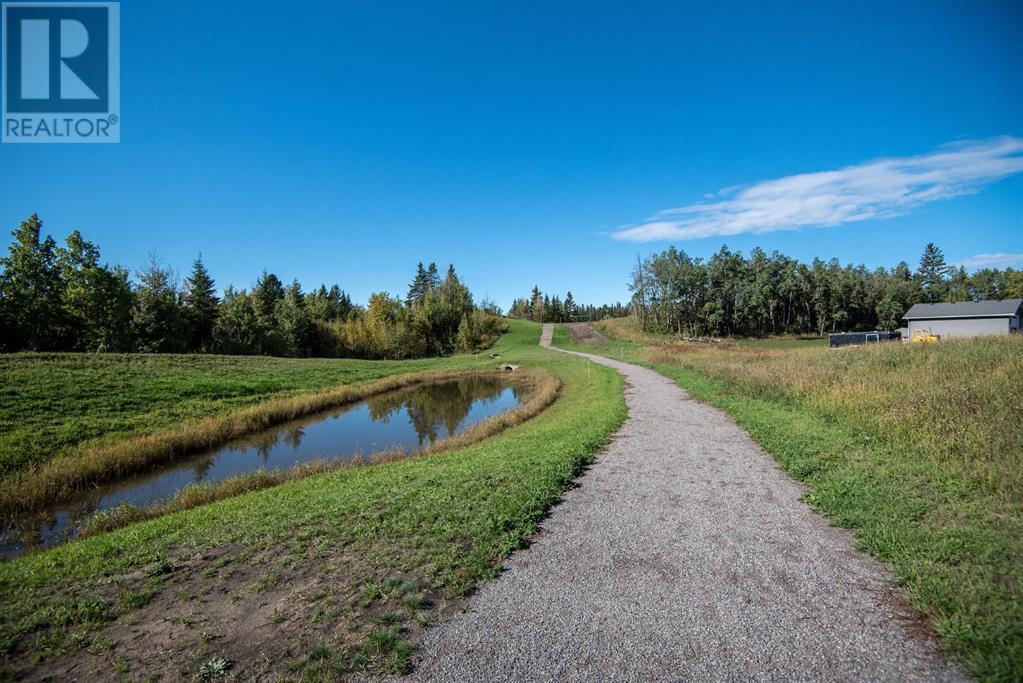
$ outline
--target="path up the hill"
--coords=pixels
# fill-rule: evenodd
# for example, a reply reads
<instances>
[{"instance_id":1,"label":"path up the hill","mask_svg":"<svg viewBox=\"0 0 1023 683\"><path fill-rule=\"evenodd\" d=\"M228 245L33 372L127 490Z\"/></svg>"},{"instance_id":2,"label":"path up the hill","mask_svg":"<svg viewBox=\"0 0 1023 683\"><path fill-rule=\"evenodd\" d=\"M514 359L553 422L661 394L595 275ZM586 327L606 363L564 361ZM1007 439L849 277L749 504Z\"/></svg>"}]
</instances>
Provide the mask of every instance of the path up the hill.
<instances>
[{"instance_id":1,"label":"path up the hill","mask_svg":"<svg viewBox=\"0 0 1023 683\"><path fill-rule=\"evenodd\" d=\"M455 616L428 634L413 679L434 681L771 680L961 680L961 672L945 660L910 608L904 606L882 565L856 550L850 533L832 525L800 501L802 486L790 478L724 413L692 400L677 384L650 370L597 356L587 356L624 374L630 416L616 437L543 524L535 544L510 558L503 574L470 599L469 611ZM554 326L544 326L543 343L550 345Z\"/></svg>"}]
</instances>

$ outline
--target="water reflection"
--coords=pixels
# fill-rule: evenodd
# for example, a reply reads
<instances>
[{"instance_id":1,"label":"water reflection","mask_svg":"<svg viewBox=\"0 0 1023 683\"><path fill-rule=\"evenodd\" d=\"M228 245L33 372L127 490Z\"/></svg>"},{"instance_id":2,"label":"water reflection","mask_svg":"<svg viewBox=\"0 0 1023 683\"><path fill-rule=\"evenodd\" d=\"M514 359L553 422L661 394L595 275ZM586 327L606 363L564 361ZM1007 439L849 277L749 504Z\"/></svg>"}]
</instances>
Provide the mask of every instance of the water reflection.
<instances>
[{"instance_id":1,"label":"water reflection","mask_svg":"<svg viewBox=\"0 0 1023 683\"><path fill-rule=\"evenodd\" d=\"M384 394L350 406L287 423L258 434L235 440L213 450L92 490L77 499L12 522L4 521L0 530L0 552L8 559L29 549L52 546L73 536L83 517L127 503L142 507L164 500L189 484L218 481L261 469L286 469L315 460L344 461L397 447L415 451L446 437L455 436L477 423L526 402L529 388L502 377L481 376L421 385Z\"/></svg>"}]
</instances>

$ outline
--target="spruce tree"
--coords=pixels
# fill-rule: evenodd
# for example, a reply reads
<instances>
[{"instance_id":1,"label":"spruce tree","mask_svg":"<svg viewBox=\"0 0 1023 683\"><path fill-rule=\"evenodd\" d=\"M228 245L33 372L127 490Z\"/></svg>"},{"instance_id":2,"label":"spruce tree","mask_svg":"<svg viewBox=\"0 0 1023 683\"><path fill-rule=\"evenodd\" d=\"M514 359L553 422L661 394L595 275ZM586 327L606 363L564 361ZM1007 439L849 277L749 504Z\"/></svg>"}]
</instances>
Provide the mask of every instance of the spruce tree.
<instances>
[{"instance_id":1,"label":"spruce tree","mask_svg":"<svg viewBox=\"0 0 1023 683\"><path fill-rule=\"evenodd\" d=\"M412 283L409 286L409 290L406 299L406 305L412 309L422 303L430 286L428 274L421 261L417 266L417 271Z\"/></svg>"},{"instance_id":2,"label":"spruce tree","mask_svg":"<svg viewBox=\"0 0 1023 683\"><path fill-rule=\"evenodd\" d=\"M325 285L321 284L319 288L306 296L306 308L312 320L323 321L334 320L333 307L330 301L328 291Z\"/></svg>"},{"instance_id":3,"label":"spruce tree","mask_svg":"<svg viewBox=\"0 0 1023 683\"><path fill-rule=\"evenodd\" d=\"M277 302L284 298L284 288L277 276L264 270L258 279L253 294L255 300L257 313L264 324L272 322Z\"/></svg>"},{"instance_id":4,"label":"spruce tree","mask_svg":"<svg viewBox=\"0 0 1023 683\"><path fill-rule=\"evenodd\" d=\"M275 355L296 356L308 356L311 346L312 326L305 305L305 298L300 285L296 278L286 290L284 296L276 305L274 320L280 347L272 350Z\"/></svg>"},{"instance_id":5,"label":"spruce tree","mask_svg":"<svg viewBox=\"0 0 1023 683\"><path fill-rule=\"evenodd\" d=\"M945 279L950 270L946 263L942 251L933 243L928 243L921 257L917 273L917 277L923 288L925 301L932 303L942 301L947 293L946 283Z\"/></svg>"},{"instance_id":6,"label":"spruce tree","mask_svg":"<svg viewBox=\"0 0 1023 683\"><path fill-rule=\"evenodd\" d=\"M210 350L213 340L213 331L219 309L220 300L216 294L215 283L207 271L200 254L193 263L192 273L186 280L186 287L183 297L190 325L190 350L205 351Z\"/></svg>"},{"instance_id":7,"label":"spruce tree","mask_svg":"<svg viewBox=\"0 0 1023 683\"><path fill-rule=\"evenodd\" d=\"M576 305L571 291L568 291L563 304L563 313L566 322L571 322L576 312Z\"/></svg>"},{"instance_id":8,"label":"spruce tree","mask_svg":"<svg viewBox=\"0 0 1023 683\"><path fill-rule=\"evenodd\" d=\"M137 274L139 284L136 292L132 317L132 328L138 351L147 353L166 352L182 352L188 343L187 318L182 307L174 273L161 265L155 255L151 254L147 263Z\"/></svg>"},{"instance_id":9,"label":"spruce tree","mask_svg":"<svg viewBox=\"0 0 1023 683\"><path fill-rule=\"evenodd\" d=\"M438 272L438 268L434 262L431 262L427 268L426 277L426 286L425 293L435 290L439 287L441 283Z\"/></svg>"},{"instance_id":10,"label":"spruce tree","mask_svg":"<svg viewBox=\"0 0 1023 683\"><path fill-rule=\"evenodd\" d=\"M563 311L562 304L559 297L555 295L551 300L550 305L550 312L546 321L547 322L563 322Z\"/></svg>"},{"instance_id":11,"label":"spruce tree","mask_svg":"<svg viewBox=\"0 0 1023 683\"><path fill-rule=\"evenodd\" d=\"M338 306L337 311L337 318L340 320L347 320L351 314L354 308L354 306L350 297L347 293L342 290L339 290Z\"/></svg>"}]
</instances>

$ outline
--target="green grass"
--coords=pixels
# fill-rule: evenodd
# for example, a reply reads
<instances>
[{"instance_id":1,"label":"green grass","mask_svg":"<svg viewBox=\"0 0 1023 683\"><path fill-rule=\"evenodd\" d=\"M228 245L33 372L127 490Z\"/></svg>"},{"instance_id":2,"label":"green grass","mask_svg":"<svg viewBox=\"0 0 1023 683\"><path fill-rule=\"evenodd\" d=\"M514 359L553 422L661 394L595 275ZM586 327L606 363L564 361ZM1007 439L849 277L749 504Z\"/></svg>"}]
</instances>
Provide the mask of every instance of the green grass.
<instances>
[{"instance_id":1,"label":"green grass","mask_svg":"<svg viewBox=\"0 0 1023 683\"><path fill-rule=\"evenodd\" d=\"M99 670L127 652L139 663L162 643L132 644L116 637L125 624L166 617L194 602L198 614L180 618L183 630L173 642L196 644L186 662L134 664L145 674L157 669L172 678L195 674L211 660L199 645L201 632L225 633L214 654L232 661L232 673L243 677L260 669L242 653L247 641L269 636L302 653L321 643L314 657L271 661L271 678L301 670L307 679L329 678L350 671L402 672L410 658L409 633L449 610L480 581L497 575L503 557L527 544L540 519L625 418L621 377L606 368L591 367L582 359L538 348L539 326L515 321L496 347L503 361L553 372L564 384L559 401L533 419L471 447L424 457L320 475L220 501L75 542L0 565L0 648L9 671L23 674L38 666L59 673L74 662L80 675ZM217 605L226 616L241 608L261 609L263 601L278 605L282 611L268 614L263 630L239 634L234 617L209 615ZM335 382L345 363L309 361L317 381ZM464 358L415 364L429 371L443 365L496 361ZM350 376L370 377L374 364L354 363ZM309 380L294 362L292 386L306 388ZM75 645L83 641L106 644L93 655ZM231 381L244 384L243 370Z\"/></svg>"},{"instance_id":2,"label":"green grass","mask_svg":"<svg viewBox=\"0 0 1023 683\"><path fill-rule=\"evenodd\" d=\"M338 385L360 383L400 373L493 366L485 355L397 362L329 359L294 359L240 356L131 354L22 353L0 355L0 478L90 445L113 442L131 435L144 434L213 416L226 414L276 398L287 398Z\"/></svg>"},{"instance_id":3,"label":"green grass","mask_svg":"<svg viewBox=\"0 0 1023 683\"><path fill-rule=\"evenodd\" d=\"M885 562L909 599L937 629L946 648L981 680L1023 680L1023 426L1023 338L991 338L922 346L887 345L833 351L799 343L765 348L739 342L711 346L664 343L664 339L641 335L619 320L599 327L611 337L596 346L575 345L563 329L555 332L556 345L618 357L648 366L675 380L695 397L726 411L793 476L809 485L806 500L840 526L852 529L860 547Z\"/></svg>"}]
</instances>

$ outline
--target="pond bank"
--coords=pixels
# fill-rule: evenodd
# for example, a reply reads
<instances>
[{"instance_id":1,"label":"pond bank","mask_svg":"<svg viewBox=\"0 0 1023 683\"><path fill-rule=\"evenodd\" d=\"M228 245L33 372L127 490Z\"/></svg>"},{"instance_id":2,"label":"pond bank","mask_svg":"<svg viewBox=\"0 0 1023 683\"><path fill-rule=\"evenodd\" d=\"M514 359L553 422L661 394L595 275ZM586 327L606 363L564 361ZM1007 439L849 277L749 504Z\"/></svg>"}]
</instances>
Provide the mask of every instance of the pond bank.
<instances>
[{"instance_id":1,"label":"pond bank","mask_svg":"<svg viewBox=\"0 0 1023 683\"><path fill-rule=\"evenodd\" d=\"M71 501L19 516L0 525L0 552L8 559L31 549L49 547L78 535L93 533L184 507L187 501L203 501L238 493L350 464L363 464L370 457L388 452L393 458L432 448L501 413L520 408L529 400L537 378L531 374L514 378L490 374L476 374L424 383L382 394L329 411L302 417L271 429L231 441L215 449L182 458L152 470L85 490Z\"/></svg>"},{"instance_id":2,"label":"pond bank","mask_svg":"<svg viewBox=\"0 0 1023 683\"><path fill-rule=\"evenodd\" d=\"M475 370L457 370L396 375L352 386L346 385L286 398L273 399L238 411L101 445L83 447L72 453L7 477L0 484L0 518L41 509L47 506L72 499L84 489L140 472L175 459L219 446L229 441L260 432L282 423L349 404L379 394L427 382L435 382L488 373Z\"/></svg>"}]
</instances>

